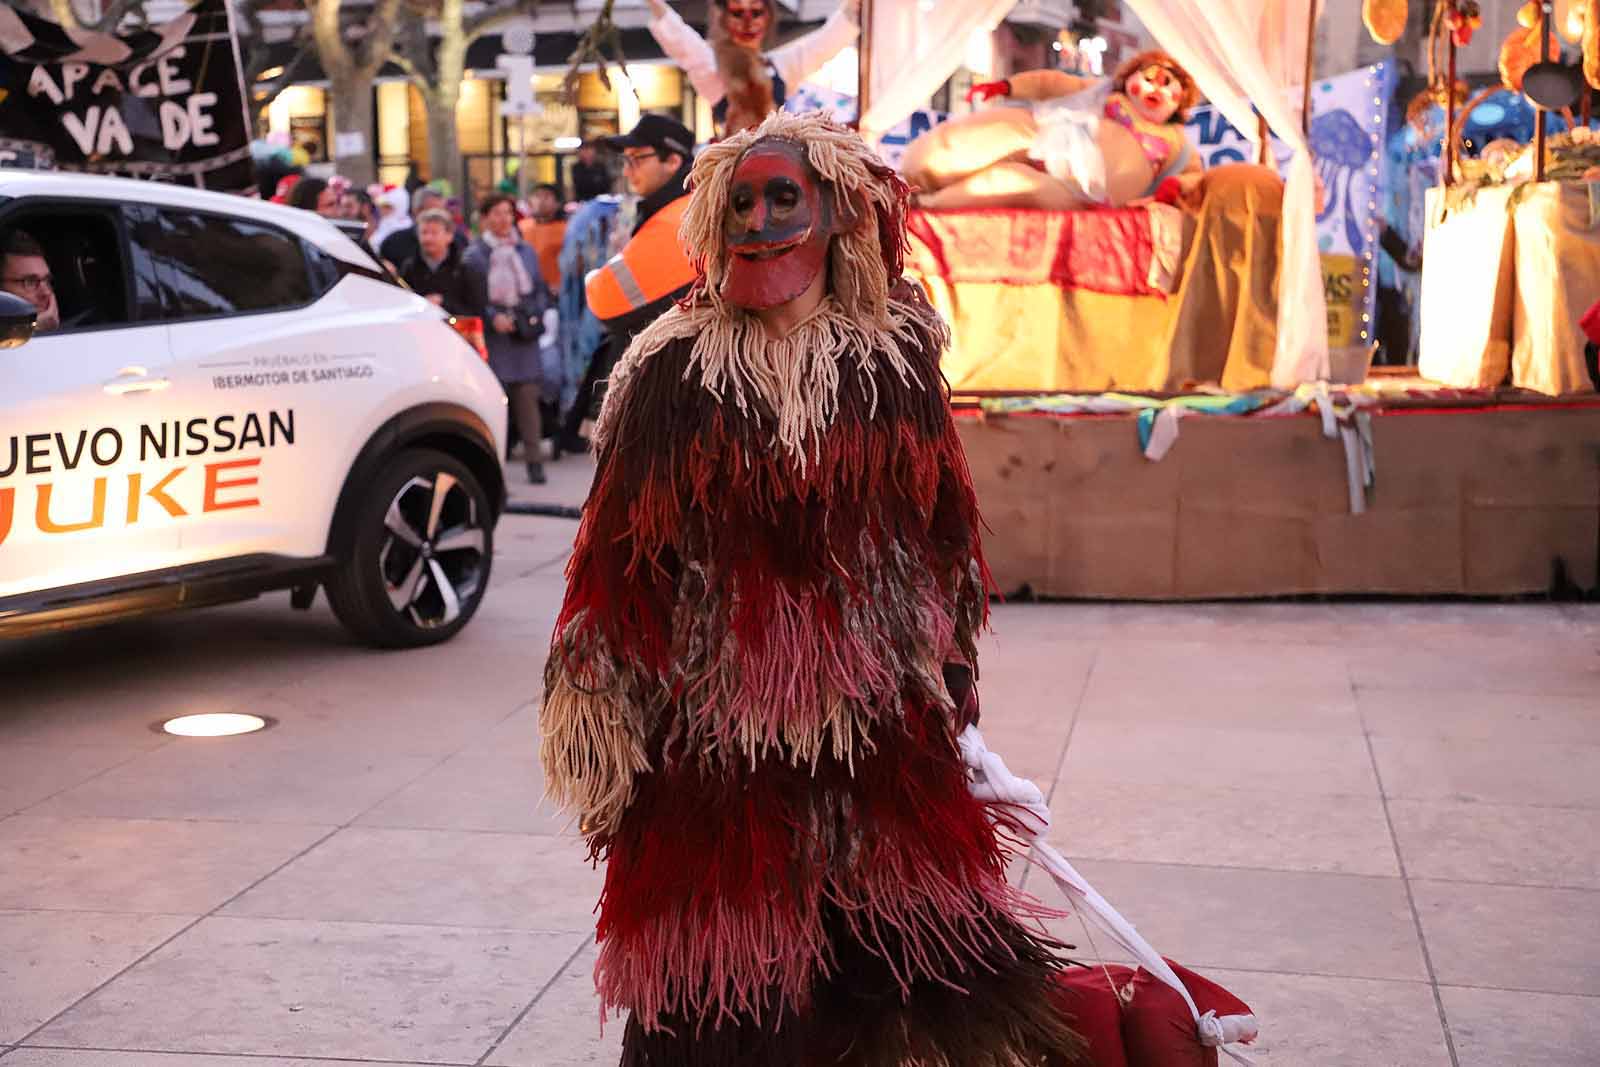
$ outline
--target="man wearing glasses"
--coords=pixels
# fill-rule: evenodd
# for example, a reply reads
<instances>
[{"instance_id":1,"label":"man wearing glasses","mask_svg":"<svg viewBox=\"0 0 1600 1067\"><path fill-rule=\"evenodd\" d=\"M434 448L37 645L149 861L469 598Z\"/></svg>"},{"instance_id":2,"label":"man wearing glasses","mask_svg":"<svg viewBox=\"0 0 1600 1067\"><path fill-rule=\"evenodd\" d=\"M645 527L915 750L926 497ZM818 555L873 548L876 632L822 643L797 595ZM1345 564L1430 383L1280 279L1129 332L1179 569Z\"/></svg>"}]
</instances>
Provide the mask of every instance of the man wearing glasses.
<instances>
[{"instance_id":1,"label":"man wearing glasses","mask_svg":"<svg viewBox=\"0 0 1600 1067\"><path fill-rule=\"evenodd\" d=\"M646 114L629 134L608 138L607 143L622 154L625 176L632 192L639 198L633 235L622 251L591 277L585 289L590 308L610 331L612 356L620 356L629 341L684 293L695 276L677 236L687 198L686 183L693 160L693 135L681 123L662 115Z\"/></svg>"},{"instance_id":2,"label":"man wearing glasses","mask_svg":"<svg viewBox=\"0 0 1600 1067\"><path fill-rule=\"evenodd\" d=\"M54 330L60 327L60 310L53 290L51 273L42 248L35 239L18 229L7 236L3 246L3 264L0 268L0 288L32 303L37 310L36 331L43 332Z\"/></svg>"},{"instance_id":3,"label":"man wearing glasses","mask_svg":"<svg viewBox=\"0 0 1600 1067\"><path fill-rule=\"evenodd\" d=\"M585 290L589 308L608 330L607 344L594 356L567 422L572 432L591 407L596 383L604 378L612 362L621 357L632 339L685 294L696 274L677 236L689 198L685 187L693 159L694 135L680 123L662 115L646 114L629 134L606 139L609 146L622 153L625 175L632 192L640 197L634 233L622 251L589 277Z\"/></svg>"},{"instance_id":4,"label":"man wearing glasses","mask_svg":"<svg viewBox=\"0 0 1600 1067\"><path fill-rule=\"evenodd\" d=\"M605 139L609 146L622 154L624 175L632 192L641 198L636 232L644 227L649 218L670 202L686 195L685 184L692 161L694 140L692 133L680 123L666 116L647 114L642 117L630 133Z\"/></svg>"}]
</instances>

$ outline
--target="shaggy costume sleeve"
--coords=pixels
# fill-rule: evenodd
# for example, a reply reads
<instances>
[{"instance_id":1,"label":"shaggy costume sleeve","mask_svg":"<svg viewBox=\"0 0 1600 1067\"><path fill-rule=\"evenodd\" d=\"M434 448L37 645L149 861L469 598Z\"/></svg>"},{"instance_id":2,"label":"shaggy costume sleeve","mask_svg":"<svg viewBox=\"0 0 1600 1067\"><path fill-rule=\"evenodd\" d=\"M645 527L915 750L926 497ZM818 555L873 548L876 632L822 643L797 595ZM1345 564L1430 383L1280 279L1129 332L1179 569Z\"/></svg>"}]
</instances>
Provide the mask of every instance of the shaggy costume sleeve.
<instances>
[{"instance_id":1,"label":"shaggy costume sleeve","mask_svg":"<svg viewBox=\"0 0 1600 1067\"><path fill-rule=\"evenodd\" d=\"M577 813L593 850L601 850L633 794L636 776L650 769L647 747L653 716L665 703L672 611L679 566L669 539L660 536L660 522L642 533L640 527L673 511L674 484L662 458L641 446L639 429L673 419L673 412L661 409L659 382L667 358L657 355L608 396L601 425L614 428L600 442L595 476L567 570L567 592L557 623L545 676L545 697L541 715L541 757L551 798Z\"/></svg>"},{"instance_id":2,"label":"shaggy costume sleeve","mask_svg":"<svg viewBox=\"0 0 1600 1067\"><path fill-rule=\"evenodd\" d=\"M772 51L768 57L791 92L802 82L824 66L844 49L856 41L860 33L856 18L843 4L818 29Z\"/></svg>"},{"instance_id":3,"label":"shaggy costume sleeve","mask_svg":"<svg viewBox=\"0 0 1600 1067\"><path fill-rule=\"evenodd\" d=\"M725 96L725 88L717 67L714 53L709 44L674 11L667 7L660 16L652 17L648 25L649 30L666 55L675 61L689 78L696 92L714 105Z\"/></svg>"}]
</instances>

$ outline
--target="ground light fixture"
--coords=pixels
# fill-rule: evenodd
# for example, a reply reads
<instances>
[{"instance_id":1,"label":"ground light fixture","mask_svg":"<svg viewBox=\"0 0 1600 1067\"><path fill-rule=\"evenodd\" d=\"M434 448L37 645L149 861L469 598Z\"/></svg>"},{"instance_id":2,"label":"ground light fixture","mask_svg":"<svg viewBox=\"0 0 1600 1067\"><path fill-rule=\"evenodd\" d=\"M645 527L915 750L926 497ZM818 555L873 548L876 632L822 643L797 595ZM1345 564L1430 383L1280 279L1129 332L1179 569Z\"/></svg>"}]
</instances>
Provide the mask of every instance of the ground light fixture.
<instances>
[{"instance_id":1,"label":"ground light fixture","mask_svg":"<svg viewBox=\"0 0 1600 1067\"><path fill-rule=\"evenodd\" d=\"M201 713L181 716L159 722L155 727L158 731L172 735L191 738L210 738L234 736L256 732L273 725L273 720L265 717L243 713Z\"/></svg>"}]
</instances>

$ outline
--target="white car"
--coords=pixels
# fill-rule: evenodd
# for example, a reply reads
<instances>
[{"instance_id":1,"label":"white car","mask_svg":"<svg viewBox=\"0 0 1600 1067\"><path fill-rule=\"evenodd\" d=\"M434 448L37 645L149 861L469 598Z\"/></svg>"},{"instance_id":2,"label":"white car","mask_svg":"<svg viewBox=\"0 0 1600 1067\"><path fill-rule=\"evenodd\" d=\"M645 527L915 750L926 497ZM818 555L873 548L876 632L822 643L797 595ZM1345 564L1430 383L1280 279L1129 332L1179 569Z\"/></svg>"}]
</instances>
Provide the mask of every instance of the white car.
<instances>
[{"instance_id":1,"label":"white car","mask_svg":"<svg viewBox=\"0 0 1600 1067\"><path fill-rule=\"evenodd\" d=\"M393 647L441 642L466 625L482 599L490 575L493 531L504 502L505 395L464 324L392 281L372 257L331 223L308 212L227 195L135 180L0 169L0 251L33 242L42 249L62 315L59 329L34 330L34 307L19 295L43 292L39 275L7 276L0 297L0 593L0 636L293 589L295 606L308 607L320 584L341 622L366 642Z\"/></svg>"}]
</instances>

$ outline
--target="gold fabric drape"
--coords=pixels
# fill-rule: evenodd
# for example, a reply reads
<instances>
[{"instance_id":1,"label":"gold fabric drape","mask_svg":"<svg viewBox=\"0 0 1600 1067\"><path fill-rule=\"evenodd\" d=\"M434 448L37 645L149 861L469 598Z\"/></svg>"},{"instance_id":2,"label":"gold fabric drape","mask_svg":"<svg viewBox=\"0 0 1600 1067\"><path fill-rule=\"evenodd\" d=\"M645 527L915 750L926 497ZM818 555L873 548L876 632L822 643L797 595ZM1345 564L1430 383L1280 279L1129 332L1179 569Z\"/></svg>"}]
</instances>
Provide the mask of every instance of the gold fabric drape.
<instances>
[{"instance_id":1,"label":"gold fabric drape","mask_svg":"<svg viewBox=\"0 0 1600 1067\"><path fill-rule=\"evenodd\" d=\"M935 276L922 279L934 304L952 326L954 341L943 368L956 391L1175 391L1193 383L1209 382L1239 391L1267 386L1275 352L1282 183L1272 171L1255 165L1233 164L1214 168L1205 174L1200 212L1191 221L1178 289L1169 297L1114 295L1047 284L949 283Z\"/></svg>"},{"instance_id":2,"label":"gold fabric drape","mask_svg":"<svg viewBox=\"0 0 1600 1067\"><path fill-rule=\"evenodd\" d=\"M1461 388L1492 388L1505 383L1552 396L1593 392L1583 356L1586 340L1578 321L1600 295L1600 205L1583 182L1547 182L1516 187L1487 187L1449 211L1438 189L1429 193L1421 307L1422 323L1420 371L1426 379Z\"/></svg>"},{"instance_id":3,"label":"gold fabric drape","mask_svg":"<svg viewBox=\"0 0 1600 1067\"><path fill-rule=\"evenodd\" d=\"M1510 367L1515 277L1509 187L1483 189L1469 203L1447 211L1441 190L1429 190L1426 196L1427 221L1420 307L1422 322L1419 371L1428 380L1458 388L1492 388L1504 383Z\"/></svg>"},{"instance_id":4,"label":"gold fabric drape","mask_svg":"<svg viewBox=\"0 0 1600 1067\"><path fill-rule=\"evenodd\" d=\"M1600 221L1587 184L1547 182L1530 189L1512 212L1516 283L1510 368L1512 385L1550 395L1590 392L1594 389L1584 364L1585 338L1578 321L1600 295Z\"/></svg>"}]
</instances>

